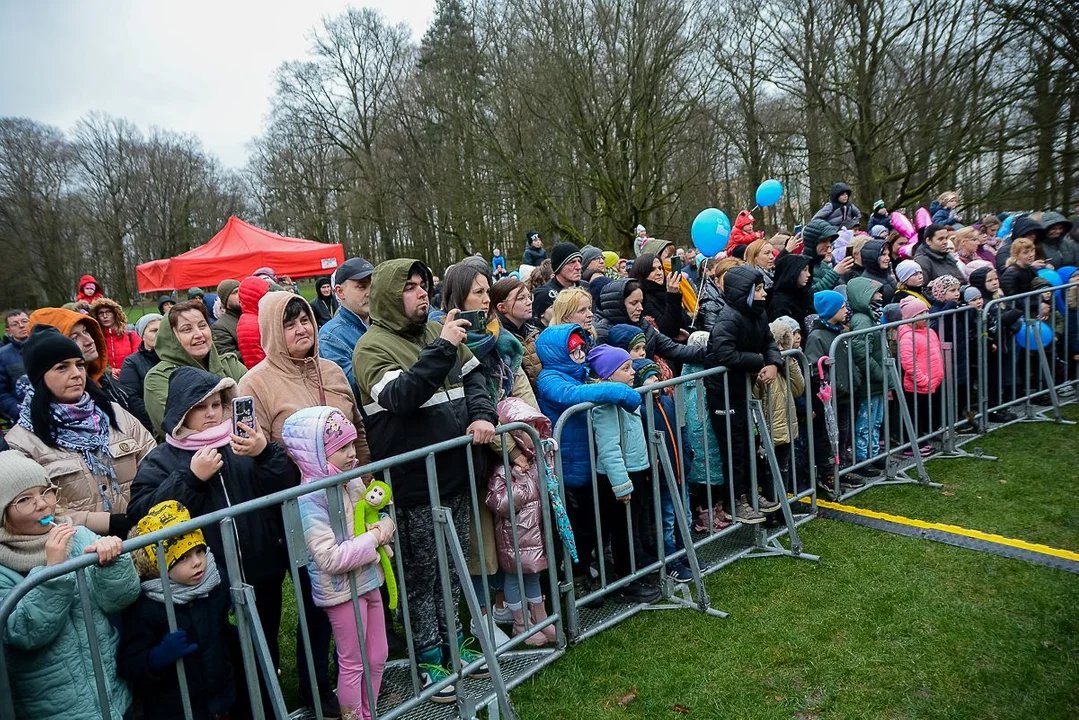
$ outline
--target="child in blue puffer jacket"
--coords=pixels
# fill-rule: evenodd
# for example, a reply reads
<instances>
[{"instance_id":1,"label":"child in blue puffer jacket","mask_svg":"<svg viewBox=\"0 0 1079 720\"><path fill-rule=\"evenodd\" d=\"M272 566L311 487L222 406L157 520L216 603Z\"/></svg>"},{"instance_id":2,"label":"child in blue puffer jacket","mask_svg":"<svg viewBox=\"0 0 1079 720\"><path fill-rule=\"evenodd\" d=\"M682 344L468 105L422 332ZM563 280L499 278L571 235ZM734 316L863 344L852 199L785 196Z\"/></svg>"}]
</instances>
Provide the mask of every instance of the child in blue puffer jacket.
<instances>
[{"instance_id":1,"label":"child in blue puffer jacket","mask_svg":"<svg viewBox=\"0 0 1079 720\"><path fill-rule=\"evenodd\" d=\"M572 406L582 402L613 403L626 410L636 410L640 405L640 395L627 385L614 383L588 383L589 368L586 362L591 337L577 324L565 324L546 328L536 339L536 352L544 368L537 378L538 401L541 411L556 425L563 414ZM558 437L561 479L564 487L566 509L576 537L579 558L572 568L574 580L582 584L579 590L586 591L591 582L590 569L591 553L596 550L594 538L589 539L588 533L595 534L595 508L592 464L590 458L592 441L589 436L586 413L580 412L568 417Z\"/></svg>"}]
</instances>

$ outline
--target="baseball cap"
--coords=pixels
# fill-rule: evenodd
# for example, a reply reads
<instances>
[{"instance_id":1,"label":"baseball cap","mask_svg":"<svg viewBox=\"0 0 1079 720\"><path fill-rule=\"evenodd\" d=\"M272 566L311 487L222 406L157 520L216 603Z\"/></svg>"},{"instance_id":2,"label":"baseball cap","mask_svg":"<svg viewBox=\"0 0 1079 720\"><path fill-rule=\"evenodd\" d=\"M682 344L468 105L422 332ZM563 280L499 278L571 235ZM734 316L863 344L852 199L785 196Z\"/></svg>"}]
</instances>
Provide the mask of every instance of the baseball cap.
<instances>
[{"instance_id":1,"label":"baseball cap","mask_svg":"<svg viewBox=\"0 0 1079 720\"><path fill-rule=\"evenodd\" d=\"M371 276L374 271L374 266L368 261L362 258L357 257L348 260L338 267L333 276L332 283L335 285L341 284L347 280L362 280Z\"/></svg>"}]
</instances>

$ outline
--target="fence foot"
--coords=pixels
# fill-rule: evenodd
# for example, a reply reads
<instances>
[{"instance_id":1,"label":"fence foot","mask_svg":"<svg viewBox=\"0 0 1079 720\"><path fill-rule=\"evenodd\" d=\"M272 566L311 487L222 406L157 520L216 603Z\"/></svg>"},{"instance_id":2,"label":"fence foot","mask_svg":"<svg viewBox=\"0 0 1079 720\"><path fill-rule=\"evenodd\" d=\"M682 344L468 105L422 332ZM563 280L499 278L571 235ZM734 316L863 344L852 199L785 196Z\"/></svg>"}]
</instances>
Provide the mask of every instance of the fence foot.
<instances>
[{"instance_id":1,"label":"fence foot","mask_svg":"<svg viewBox=\"0 0 1079 720\"><path fill-rule=\"evenodd\" d=\"M800 548L787 548L782 545L777 538L773 538L764 545L752 548L742 557L747 558L770 557L786 557L814 562L819 562L820 558L818 555L802 552Z\"/></svg>"}]
</instances>

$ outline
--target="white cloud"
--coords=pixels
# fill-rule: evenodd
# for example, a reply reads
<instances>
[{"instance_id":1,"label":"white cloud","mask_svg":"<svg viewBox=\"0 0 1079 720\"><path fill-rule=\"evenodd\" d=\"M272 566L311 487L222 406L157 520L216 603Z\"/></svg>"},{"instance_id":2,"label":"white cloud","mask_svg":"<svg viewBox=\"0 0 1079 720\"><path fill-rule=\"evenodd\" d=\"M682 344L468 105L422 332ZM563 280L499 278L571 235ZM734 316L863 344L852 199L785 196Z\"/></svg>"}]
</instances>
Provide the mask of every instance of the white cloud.
<instances>
[{"instance_id":1,"label":"white cloud","mask_svg":"<svg viewBox=\"0 0 1079 720\"><path fill-rule=\"evenodd\" d=\"M97 2L74 0L0 0L0 116L24 116L68 130L88 111L99 110L131 120L145 129L153 125L198 136L206 148L229 166L239 167L246 161L246 144L260 132L273 90L273 72L283 61L304 58L312 31L324 16L339 14L351 4L342 0L190 0L183 2L132 0ZM372 0L363 4L380 9L391 23L408 23L417 42L433 15L434 0Z\"/></svg>"}]
</instances>

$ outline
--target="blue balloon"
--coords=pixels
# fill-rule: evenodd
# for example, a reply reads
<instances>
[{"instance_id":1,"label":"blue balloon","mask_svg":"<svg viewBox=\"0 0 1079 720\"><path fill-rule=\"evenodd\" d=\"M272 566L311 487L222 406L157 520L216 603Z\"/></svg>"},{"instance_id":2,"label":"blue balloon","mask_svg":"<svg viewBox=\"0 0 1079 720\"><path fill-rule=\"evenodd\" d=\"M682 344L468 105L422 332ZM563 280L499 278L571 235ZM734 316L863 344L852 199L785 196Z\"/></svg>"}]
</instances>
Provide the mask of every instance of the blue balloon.
<instances>
[{"instance_id":1,"label":"blue balloon","mask_svg":"<svg viewBox=\"0 0 1079 720\"><path fill-rule=\"evenodd\" d=\"M997 235L998 238L1003 238L1010 234L1015 215L1013 214L1005 218L1001 226L998 230Z\"/></svg>"},{"instance_id":2,"label":"blue balloon","mask_svg":"<svg viewBox=\"0 0 1079 720\"><path fill-rule=\"evenodd\" d=\"M1028 325L1024 325L1016 337L1017 344L1022 348L1029 350L1036 350L1039 346L1044 347L1049 346L1053 341L1054 336L1052 328L1044 322L1038 321L1035 326L1036 330Z\"/></svg>"},{"instance_id":3,"label":"blue balloon","mask_svg":"<svg viewBox=\"0 0 1079 720\"><path fill-rule=\"evenodd\" d=\"M755 196L756 204L761 207L769 207L776 204L782 195L784 190L782 185L779 181L772 179L768 179L761 183L757 189Z\"/></svg>"},{"instance_id":4,"label":"blue balloon","mask_svg":"<svg viewBox=\"0 0 1079 720\"><path fill-rule=\"evenodd\" d=\"M691 226L691 235L694 245L698 251L707 256L713 256L724 250L728 243L731 227L729 219L723 211L715 208L708 208L698 213Z\"/></svg>"},{"instance_id":5,"label":"blue balloon","mask_svg":"<svg viewBox=\"0 0 1079 720\"><path fill-rule=\"evenodd\" d=\"M1078 268L1074 266L1065 266L1056 270L1061 280L1065 283L1069 282Z\"/></svg>"}]
</instances>

